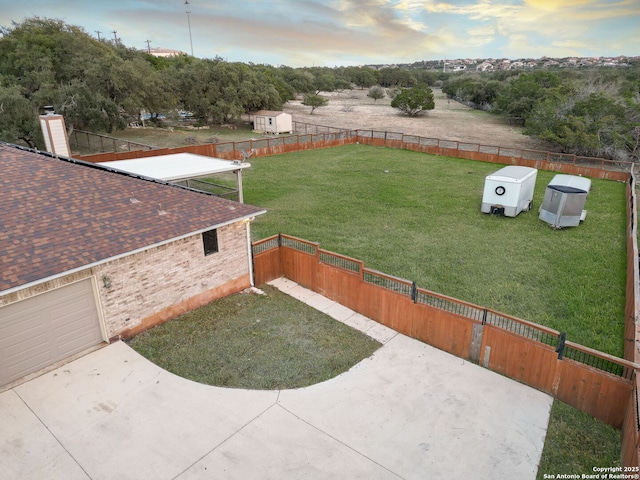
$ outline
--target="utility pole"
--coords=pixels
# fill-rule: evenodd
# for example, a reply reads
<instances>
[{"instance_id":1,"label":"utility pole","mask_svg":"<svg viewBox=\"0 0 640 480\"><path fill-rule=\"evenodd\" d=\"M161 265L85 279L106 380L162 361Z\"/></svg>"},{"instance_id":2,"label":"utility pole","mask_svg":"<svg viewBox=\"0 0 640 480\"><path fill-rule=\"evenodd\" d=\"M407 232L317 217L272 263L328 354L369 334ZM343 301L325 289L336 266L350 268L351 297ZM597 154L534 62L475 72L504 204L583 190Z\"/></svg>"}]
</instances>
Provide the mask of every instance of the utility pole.
<instances>
[{"instance_id":1,"label":"utility pole","mask_svg":"<svg viewBox=\"0 0 640 480\"><path fill-rule=\"evenodd\" d=\"M148 53L151 54L150 47L150 46L151 41L150 40L146 40L147 45Z\"/></svg>"},{"instance_id":2,"label":"utility pole","mask_svg":"<svg viewBox=\"0 0 640 480\"><path fill-rule=\"evenodd\" d=\"M101 41L101 39L100 35L101 31L96 31L94 32L98 34L97 35L98 41Z\"/></svg>"},{"instance_id":3,"label":"utility pole","mask_svg":"<svg viewBox=\"0 0 640 480\"><path fill-rule=\"evenodd\" d=\"M116 30L112 31L113 35L114 33L114 40L116 47L118 43L117 32Z\"/></svg>"},{"instance_id":4,"label":"utility pole","mask_svg":"<svg viewBox=\"0 0 640 480\"><path fill-rule=\"evenodd\" d=\"M192 38L190 20L190 12L191 14L189 0L185 0L186 9L186 13L188 21L189 36L190 40L191 52L191 56L194 56Z\"/></svg>"}]
</instances>

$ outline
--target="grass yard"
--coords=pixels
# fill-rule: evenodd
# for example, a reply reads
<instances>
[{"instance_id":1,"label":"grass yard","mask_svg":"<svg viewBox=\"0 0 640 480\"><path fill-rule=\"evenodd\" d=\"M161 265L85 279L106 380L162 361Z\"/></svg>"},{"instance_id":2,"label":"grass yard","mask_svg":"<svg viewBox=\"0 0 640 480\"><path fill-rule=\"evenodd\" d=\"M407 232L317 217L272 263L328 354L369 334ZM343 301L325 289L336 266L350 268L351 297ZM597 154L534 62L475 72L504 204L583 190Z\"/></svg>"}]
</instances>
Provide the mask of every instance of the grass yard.
<instances>
[{"instance_id":1,"label":"grass yard","mask_svg":"<svg viewBox=\"0 0 640 480\"><path fill-rule=\"evenodd\" d=\"M210 385L256 389L279 389L303 387L333 378L369 356L380 347L380 343L269 286L263 286L266 296L244 293L226 297L140 334L129 341L131 347L159 366L182 377Z\"/></svg>"},{"instance_id":2,"label":"grass yard","mask_svg":"<svg viewBox=\"0 0 640 480\"><path fill-rule=\"evenodd\" d=\"M268 208L268 212L252 223L254 241L280 232L319 242L323 248L362 260L369 267L416 282L421 287L527 319L566 332L569 340L621 357L623 352L626 258L626 235L625 184L594 179L586 202L587 218L581 226L555 231L537 217L546 186L555 173L538 171L533 210L510 219L479 212L485 176L499 169L500 165L427 155L408 151L357 145L252 159L252 168L245 172L245 202ZM590 472L593 465L620 465L620 432L571 407L555 401L537 478L544 478L544 474Z\"/></svg>"},{"instance_id":3,"label":"grass yard","mask_svg":"<svg viewBox=\"0 0 640 480\"><path fill-rule=\"evenodd\" d=\"M262 138L262 135L251 131L249 124L238 124L236 129L217 127L198 129L200 130L177 127L172 131L166 128L129 128L115 133L119 139L145 144L162 148L175 147L195 144L218 143L242 141L252 138Z\"/></svg>"},{"instance_id":4,"label":"grass yard","mask_svg":"<svg viewBox=\"0 0 640 480\"><path fill-rule=\"evenodd\" d=\"M617 429L597 421L588 415L556 400L552 406L551 419L545 440L545 444L538 472L537 479L543 480L545 474L557 475L562 474L572 475L593 474L593 466L619 466L621 454L620 441L620 433Z\"/></svg>"},{"instance_id":5,"label":"grass yard","mask_svg":"<svg viewBox=\"0 0 640 480\"><path fill-rule=\"evenodd\" d=\"M395 149L353 145L345 147L307 151L251 159L252 168L244 172L245 202L267 208L268 212L252 224L253 239L258 240L277 233L284 233L319 242L323 248L362 260L368 267L416 282L418 286L507 313L566 332L569 340L621 357L623 345L626 262L626 242L625 184L594 179L586 205L588 212L585 222L578 227L556 231L539 219L537 211L553 172L538 171L533 210L512 218L482 214L480 208L485 176L499 169L500 165L442 157Z\"/></svg>"},{"instance_id":6,"label":"grass yard","mask_svg":"<svg viewBox=\"0 0 640 480\"><path fill-rule=\"evenodd\" d=\"M578 227L555 231L538 219L537 211L552 173L539 170L533 210L510 219L479 213L485 176L501 166L404 151L358 145L252 159L253 168L244 171L245 201L268 209L252 226L254 241L280 232L319 242L323 248L363 260L368 267L417 282L419 286L524 318L568 333L568 339L615 355L622 356L625 290L625 184L594 179L587 201L588 218ZM268 298L238 293L134 337L129 344L153 362L183 377L210 384L251 388L289 388L311 384L335 376L375 351L379 345L366 337L267 286ZM556 400L538 474L540 480L546 474L589 472L593 466L617 466L620 461L620 432Z\"/></svg>"}]
</instances>

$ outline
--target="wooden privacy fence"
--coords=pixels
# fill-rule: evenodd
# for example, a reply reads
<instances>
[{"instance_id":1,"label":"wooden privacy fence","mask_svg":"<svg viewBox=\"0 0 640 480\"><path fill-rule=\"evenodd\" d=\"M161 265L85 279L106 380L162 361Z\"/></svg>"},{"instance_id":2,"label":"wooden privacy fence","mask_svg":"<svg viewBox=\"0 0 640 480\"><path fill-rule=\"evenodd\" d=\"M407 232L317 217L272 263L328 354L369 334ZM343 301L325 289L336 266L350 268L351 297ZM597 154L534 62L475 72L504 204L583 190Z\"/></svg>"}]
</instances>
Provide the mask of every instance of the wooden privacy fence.
<instances>
[{"instance_id":1,"label":"wooden privacy fence","mask_svg":"<svg viewBox=\"0 0 640 480\"><path fill-rule=\"evenodd\" d=\"M640 303L640 261L637 243L637 204L635 167L630 170L630 177L627 183L627 269L626 290L624 358L640 364L640 317L639 313ZM623 464L629 466L640 466L640 419L639 396L640 380L636 372L633 381L633 389L622 429L622 452Z\"/></svg>"},{"instance_id":2,"label":"wooden privacy fence","mask_svg":"<svg viewBox=\"0 0 640 480\"><path fill-rule=\"evenodd\" d=\"M374 319L449 352L472 360L547 392L568 403L622 429L623 464L637 466L640 460L639 384L632 369L640 362L640 269L637 242L637 214L633 163L549 152L478 144L384 131L339 129L293 121L297 134L234 142L82 156L83 160L94 163L184 152L239 161L252 149L259 157L311 149L326 148L359 143L382 147L398 148L432 154L502 164L526 166L561 173L627 182L627 283L625 321L625 362L570 342L563 342L559 332L420 289L411 284L412 295L407 299L408 282L365 269L361 262L320 250L316 245L300 240L311 251L304 254L287 245L281 246L272 238L255 244L256 273L261 282L283 275L324 294ZM466 313L479 311L484 315L481 320ZM461 311L442 309L438 305L451 305ZM347 294L353 286L360 297ZM398 315L404 309L410 312L409 316ZM344 290L336 289L330 285L343 285ZM325 280L317 284L320 272ZM349 272L356 264L360 270ZM432 303L417 300L430 298Z\"/></svg>"},{"instance_id":3,"label":"wooden privacy fence","mask_svg":"<svg viewBox=\"0 0 640 480\"><path fill-rule=\"evenodd\" d=\"M624 181L628 179L632 163L550 152L486 145L425 137L385 131L363 130L346 130L294 122L295 131L303 130L310 133L302 133L235 142L187 146L172 148L160 148L149 151L124 151L78 156L84 160L93 163L185 152L231 160L243 160L244 153L254 150L257 156L268 156L305 150L334 147L358 143L376 146L405 149L430 154L496 163L520 165L567 174L588 176L594 178Z\"/></svg>"},{"instance_id":4,"label":"wooden privacy fence","mask_svg":"<svg viewBox=\"0 0 640 480\"><path fill-rule=\"evenodd\" d=\"M636 385L635 370L640 365L567 341L561 332L489 309L419 288L415 283L366 268L361 261L321 249L318 244L286 235L278 235L253 243L255 279L258 284L283 276L387 326L399 332L471 361L550 394L564 402L618 428L634 420L627 414Z\"/></svg>"}]
</instances>

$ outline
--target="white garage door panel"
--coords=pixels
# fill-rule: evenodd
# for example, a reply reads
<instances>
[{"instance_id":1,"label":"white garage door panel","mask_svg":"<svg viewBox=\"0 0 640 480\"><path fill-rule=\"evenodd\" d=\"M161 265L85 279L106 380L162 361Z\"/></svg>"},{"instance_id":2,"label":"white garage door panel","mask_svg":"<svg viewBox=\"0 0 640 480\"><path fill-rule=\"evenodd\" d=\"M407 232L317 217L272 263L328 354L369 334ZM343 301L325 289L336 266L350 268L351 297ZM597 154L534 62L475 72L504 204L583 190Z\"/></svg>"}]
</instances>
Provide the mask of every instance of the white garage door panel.
<instances>
[{"instance_id":1,"label":"white garage door panel","mask_svg":"<svg viewBox=\"0 0 640 480\"><path fill-rule=\"evenodd\" d=\"M94 300L91 280L87 279L34 297L0 309L0 385L8 383L97 344L103 341L100 329L99 320Z\"/></svg>"}]
</instances>

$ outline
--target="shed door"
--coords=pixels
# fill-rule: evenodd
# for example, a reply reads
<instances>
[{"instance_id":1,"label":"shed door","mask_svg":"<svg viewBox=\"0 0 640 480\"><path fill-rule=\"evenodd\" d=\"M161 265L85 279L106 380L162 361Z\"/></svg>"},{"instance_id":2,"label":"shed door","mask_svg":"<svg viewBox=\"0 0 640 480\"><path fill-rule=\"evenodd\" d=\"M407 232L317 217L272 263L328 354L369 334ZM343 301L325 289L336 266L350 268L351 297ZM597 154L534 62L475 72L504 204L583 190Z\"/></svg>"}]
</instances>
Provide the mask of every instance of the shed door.
<instances>
[{"instance_id":1,"label":"shed door","mask_svg":"<svg viewBox=\"0 0 640 480\"><path fill-rule=\"evenodd\" d=\"M6 384L102 342L103 340L91 280L87 279L82 281L0 308L0 385Z\"/></svg>"},{"instance_id":2,"label":"shed door","mask_svg":"<svg viewBox=\"0 0 640 480\"><path fill-rule=\"evenodd\" d=\"M257 116L256 116L254 122L255 120L254 129L257 130L264 131L265 127L265 117Z\"/></svg>"}]
</instances>

